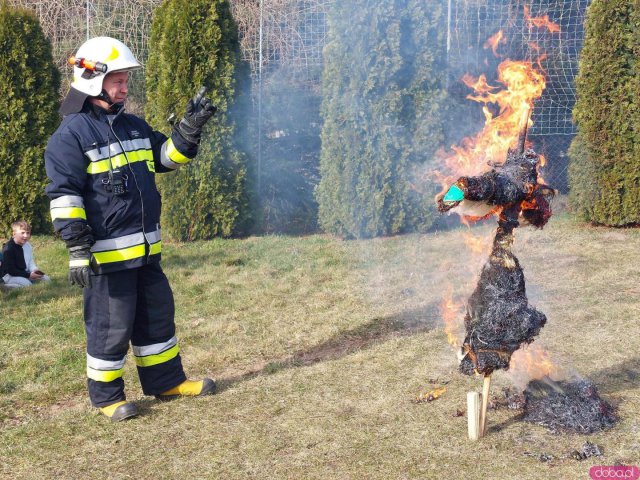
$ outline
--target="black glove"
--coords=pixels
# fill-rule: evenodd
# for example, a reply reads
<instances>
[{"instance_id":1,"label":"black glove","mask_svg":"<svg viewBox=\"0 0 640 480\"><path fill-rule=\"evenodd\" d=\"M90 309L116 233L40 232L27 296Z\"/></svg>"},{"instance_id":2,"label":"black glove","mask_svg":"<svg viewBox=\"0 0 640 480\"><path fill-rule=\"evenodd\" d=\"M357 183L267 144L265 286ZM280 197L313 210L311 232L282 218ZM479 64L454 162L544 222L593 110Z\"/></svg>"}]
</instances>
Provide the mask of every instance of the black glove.
<instances>
[{"instance_id":1,"label":"black glove","mask_svg":"<svg viewBox=\"0 0 640 480\"><path fill-rule=\"evenodd\" d=\"M186 140L194 144L199 144L202 130L207 121L214 115L217 110L216 106L212 104L211 100L203 96L207 88L202 87L196 96L188 101L186 108L185 115L175 127L179 134Z\"/></svg>"},{"instance_id":2,"label":"black glove","mask_svg":"<svg viewBox=\"0 0 640 480\"><path fill-rule=\"evenodd\" d=\"M71 285L77 285L82 288L91 288L90 250L90 245L71 246L68 250L69 252L69 271L68 278Z\"/></svg>"}]
</instances>

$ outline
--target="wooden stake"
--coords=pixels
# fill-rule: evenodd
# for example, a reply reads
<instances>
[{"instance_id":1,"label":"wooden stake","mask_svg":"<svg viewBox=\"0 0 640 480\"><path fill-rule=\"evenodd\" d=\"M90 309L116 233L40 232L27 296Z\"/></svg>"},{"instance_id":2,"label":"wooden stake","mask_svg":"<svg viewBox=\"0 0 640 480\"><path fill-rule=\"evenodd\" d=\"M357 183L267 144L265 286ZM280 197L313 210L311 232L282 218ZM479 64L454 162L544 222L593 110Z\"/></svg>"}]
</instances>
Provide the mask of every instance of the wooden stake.
<instances>
[{"instance_id":1,"label":"wooden stake","mask_svg":"<svg viewBox=\"0 0 640 480\"><path fill-rule=\"evenodd\" d=\"M482 406L480 414L480 436L482 437L486 434L487 418L487 411L489 399L490 391L491 379L491 375L484 375L483 385L482 402Z\"/></svg>"},{"instance_id":2,"label":"wooden stake","mask_svg":"<svg viewBox=\"0 0 640 480\"><path fill-rule=\"evenodd\" d=\"M468 431L469 439L475 441L479 439L481 435L480 428L480 394L477 392L467 392L467 405L468 427Z\"/></svg>"}]
</instances>

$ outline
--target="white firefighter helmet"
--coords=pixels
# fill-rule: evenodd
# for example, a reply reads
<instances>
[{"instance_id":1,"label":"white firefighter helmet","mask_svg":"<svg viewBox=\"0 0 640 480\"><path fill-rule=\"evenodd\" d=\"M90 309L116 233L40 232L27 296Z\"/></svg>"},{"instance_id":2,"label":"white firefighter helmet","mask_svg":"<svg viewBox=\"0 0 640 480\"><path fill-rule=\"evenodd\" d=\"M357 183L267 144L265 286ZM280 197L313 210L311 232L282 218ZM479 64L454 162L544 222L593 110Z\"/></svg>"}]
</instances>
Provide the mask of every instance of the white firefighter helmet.
<instances>
[{"instance_id":1,"label":"white firefighter helmet","mask_svg":"<svg viewBox=\"0 0 640 480\"><path fill-rule=\"evenodd\" d=\"M85 42L78 50L75 56L78 59L84 59L93 62L99 62L107 66L106 73L88 70L74 65L74 77L71 86L77 90L90 96L96 96L101 93L103 81L106 75L112 72L121 71L129 71L141 68L140 64L136 59L130 49L120 41L110 37L95 37Z\"/></svg>"},{"instance_id":2,"label":"white firefighter helmet","mask_svg":"<svg viewBox=\"0 0 640 480\"><path fill-rule=\"evenodd\" d=\"M142 68L129 48L120 41L110 37L96 37L85 42L76 53L75 60L83 59L94 64L98 62L106 66L106 71L88 69L78 66L74 66L74 77L70 89L59 110L63 116L81 111L87 97L96 97L101 94L105 76L112 72L123 71L129 71Z\"/></svg>"}]
</instances>

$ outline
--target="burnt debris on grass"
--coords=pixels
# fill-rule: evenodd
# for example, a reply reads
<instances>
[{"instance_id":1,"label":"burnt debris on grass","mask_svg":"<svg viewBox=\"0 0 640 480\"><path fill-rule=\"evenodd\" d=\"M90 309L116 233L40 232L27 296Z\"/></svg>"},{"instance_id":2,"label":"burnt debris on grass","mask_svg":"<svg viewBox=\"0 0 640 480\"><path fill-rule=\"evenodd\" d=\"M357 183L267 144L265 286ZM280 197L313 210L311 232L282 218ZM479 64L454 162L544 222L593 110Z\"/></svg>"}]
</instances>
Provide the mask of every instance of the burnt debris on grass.
<instances>
[{"instance_id":1,"label":"burnt debris on grass","mask_svg":"<svg viewBox=\"0 0 640 480\"><path fill-rule=\"evenodd\" d=\"M534 380L530 382L524 392L525 400L523 420L532 423L544 426L554 433L566 433L573 432L583 434L588 434L608 429L614 425L616 421L614 409L610 404L601 398L595 385L588 380L584 379L572 381L554 381L547 378L540 380Z\"/></svg>"}]
</instances>

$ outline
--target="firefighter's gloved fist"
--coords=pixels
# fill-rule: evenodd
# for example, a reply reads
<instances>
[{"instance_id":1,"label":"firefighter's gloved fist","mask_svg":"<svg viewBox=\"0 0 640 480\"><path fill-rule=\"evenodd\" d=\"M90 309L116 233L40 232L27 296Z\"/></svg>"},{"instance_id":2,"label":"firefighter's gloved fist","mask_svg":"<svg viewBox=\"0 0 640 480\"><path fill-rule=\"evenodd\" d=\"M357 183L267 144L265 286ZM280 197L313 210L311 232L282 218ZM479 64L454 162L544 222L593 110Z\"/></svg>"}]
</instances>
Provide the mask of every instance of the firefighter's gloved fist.
<instances>
[{"instance_id":1,"label":"firefighter's gloved fist","mask_svg":"<svg viewBox=\"0 0 640 480\"><path fill-rule=\"evenodd\" d=\"M204 96L205 91L205 87L202 87L196 96L188 101L184 116L178 124L176 128L185 140L195 144L199 144L203 127L217 111L217 107L212 103L210 99Z\"/></svg>"},{"instance_id":2,"label":"firefighter's gloved fist","mask_svg":"<svg viewBox=\"0 0 640 480\"><path fill-rule=\"evenodd\" d=\"M81 246L74 246L69 248L69 271L68 278L71 285L77 285L82 288L91 288L90 250L90 246L86 245Z\"/></svg>"}]
</instances>

